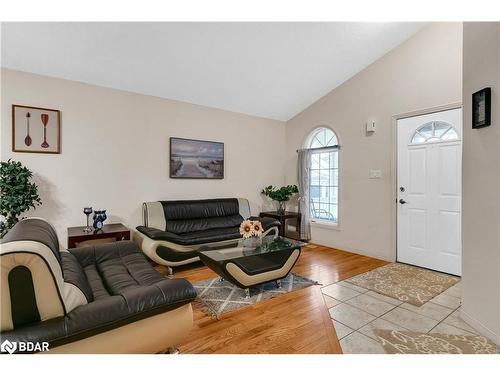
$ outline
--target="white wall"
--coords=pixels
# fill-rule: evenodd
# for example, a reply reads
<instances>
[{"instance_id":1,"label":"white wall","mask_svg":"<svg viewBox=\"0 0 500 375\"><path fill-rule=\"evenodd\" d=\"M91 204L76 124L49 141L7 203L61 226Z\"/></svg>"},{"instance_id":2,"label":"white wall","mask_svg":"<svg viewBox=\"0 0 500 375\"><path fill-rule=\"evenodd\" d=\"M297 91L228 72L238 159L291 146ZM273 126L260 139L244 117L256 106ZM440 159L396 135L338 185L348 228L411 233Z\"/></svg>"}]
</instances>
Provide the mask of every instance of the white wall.
<instances>
[{"instance_id":1,"label":"white wall","mask_svg":"<svg viewBox=\"0 0 500 375\"><path fill-rule=\"evenodd\" d=\"M495 340L500 346L500 23L464 23L463 46L463 126L464 130L463 155L463 209L462 220L463 242L463 318L480 332ZM492 87L492 123L490 127L473 130L471 126L472 110L472 93L486 87Z\"/></svg>"},{"instance_id":2,"label":"white wall","mask_svg":"<svg viewBox=\"0 0 500 375\"><path fill-rule=\"evenodd\" d=\"M286 183L296 182L296 149L301 147L311 130L322 125L329 126L337 132L342 147L340 157L340 230L313 227L312 235L313 241L321 244L391 260L395 260L395 224L394 220L395 204L393 193L395 178L393 171L393 135L392 116L461 101L462 49L462 25L458 23L441 23L430 25L290 120L286 128ZM369 137L365 133L365 123L367 119L375 119L377 123L377 132ZM381 169L382 179L368 179L370 169Z\"/></svg>"},{"instance_id":3,"label":"white wall","mask_svg":"<svg viewBox=\"0 0 500 375\"><path fill-rule=\"evenodd\" d=\"M80 83L2 69L1 94L1 160L10 158L20 161L35 173L35 181L39 186L43 205L31 214L47 218L55 225L62 245L66 247L66 230L68 226L84 225L85 219L82 209L87 205L108 210L110 222L122 222L133 228L141 222L141 202L150 200L228 197L245 197L250 200L253 213L258 214L263 201L259 193L262 188L270 184L282 185L284 180L285 123L169 100L99 87ZM58 155L11 153L11 104L31 105L61 110L62 153ZM168 177L168 144L170 136L225 142L225 178L221 180L173 180Z\"/></svg>"}]
</instances>

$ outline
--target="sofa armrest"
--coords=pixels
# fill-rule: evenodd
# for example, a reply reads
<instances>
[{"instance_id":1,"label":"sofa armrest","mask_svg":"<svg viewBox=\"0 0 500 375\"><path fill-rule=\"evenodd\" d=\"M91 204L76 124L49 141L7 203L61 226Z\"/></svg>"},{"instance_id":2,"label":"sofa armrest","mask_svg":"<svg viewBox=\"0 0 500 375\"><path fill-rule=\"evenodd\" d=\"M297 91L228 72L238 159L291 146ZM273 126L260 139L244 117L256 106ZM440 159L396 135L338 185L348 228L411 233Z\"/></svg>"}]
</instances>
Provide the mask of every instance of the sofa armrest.
<instances>
[{"instance_id":1,"label":"sofa armrest","mask_svg":"<svg viewBox=\"0 0 500 375\"><path fill-rule=\"evenodd\" d=\"M67 251L60 251L61 259L64 281L77 287L84 295L87 301L88 302L92 302L94 299L92 291L84 271L77 259L71 252Z\"/></svg>"},{"instance_id":2,"label":"sofa armrest","mask_svg":"<svg viewBox=\"0 0 500 375\"><path fill-rule=\"evenodd\" d=\"M274 227L278 227L280 226L280 222L272 218L266 217L257 217L253 216L248 219L249 220L255 220L260 221L263 227L264 231L270 228Z\"/></svg>"},{"instance_id":3,"label":"sofa armrest","mask_svg":"<svg viewBox=\"0 0 500 375\"><path fill-rule=\"evenodd\" d=\"M50 348L76 341L114 329L130 323L172 310L192 302L196 296L196 290L186 279L166 279L148 286L142 286L125 291L121 294L97 300L91 303L78 307L65 316L34 324L25 326L9 331L2 332L2 340L39 342L46 341L50 343Z\"/></svg>"},{"instance_id":4,"label":"sofa armrest","mask_svg":"<svg viewBox=\"0 0 500 375\"><path fill-rule=\"evenodd\" d=\"M137 230L153 240L159 241L163 240L164 241L171 241L176 239L180 236L176 234L171 232L160 230L155 228L142 226L139 226L135 228L137 229Z\"/></svg>"}]
</instances>

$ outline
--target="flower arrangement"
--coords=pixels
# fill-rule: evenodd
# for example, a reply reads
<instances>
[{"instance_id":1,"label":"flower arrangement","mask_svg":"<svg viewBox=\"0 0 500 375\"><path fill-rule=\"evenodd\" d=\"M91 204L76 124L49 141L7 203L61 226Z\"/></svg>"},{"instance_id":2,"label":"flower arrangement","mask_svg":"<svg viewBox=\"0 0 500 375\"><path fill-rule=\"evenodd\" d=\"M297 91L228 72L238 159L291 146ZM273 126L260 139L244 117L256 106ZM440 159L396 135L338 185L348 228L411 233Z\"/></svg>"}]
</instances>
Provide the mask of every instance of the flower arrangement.
<instances>
[{"instance_id":1,"label":"flower arrangement","mask_svg":"<svg viewBox=\"0 0 500 375\"><path fill-rule=\"evenodd\" d=\"M240 228L240 234L244 237L242 238L247 239L251 237L258 237L262 235L263 233L263 227L260 221L254 220L246 220L241 223Z\"/></svg>"}]
</instances>

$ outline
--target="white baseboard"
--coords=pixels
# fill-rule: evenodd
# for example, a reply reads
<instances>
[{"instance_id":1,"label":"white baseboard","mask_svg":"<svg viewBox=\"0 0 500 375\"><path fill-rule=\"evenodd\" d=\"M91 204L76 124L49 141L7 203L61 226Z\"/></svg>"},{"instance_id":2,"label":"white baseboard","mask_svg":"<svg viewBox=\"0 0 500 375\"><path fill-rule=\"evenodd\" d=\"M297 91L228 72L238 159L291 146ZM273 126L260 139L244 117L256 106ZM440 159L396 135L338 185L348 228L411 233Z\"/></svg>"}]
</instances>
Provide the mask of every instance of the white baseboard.
<instances>
[{"instance_id":1,"label":"white baseboard","mask_svg":"<svg viewBox=\"0 0 500 375\"><path fill-rule=\"evenodd\" d=\"M360 250L342 249L338 249L344 251L353 253L369 257L390 262L392 263L396 261L394 258L384 256L379 254L375 254L371 252L367 251Z\"/></svg>"},{"instance_id":2,"label":"white baseboard","mask_svg":"<svg viewBox=\"0 0 500 375\"><path fill-rule=\"evenodd\" d=\"M500 346L500 335L489 329L476 319L472 317L464 311L463 306L460 313L460 317L468 324L473 328L479 333L494 342L495 344Z\"/></svg>"},{"instance_id":3,"label":"white baseboard","mask_svg":"<svg viewBox=\"0 0 500 375\"><path fill-rule=\"evenodd\" d=\"M371 252L360 250L355 249L357 250L350 249L346 247L337 247L327 244L321 243L321 241L314 241L314 239L311 239L310 243L315 244L321 246L330 247L330 248L339 250L351 253L365 256L377 259L386 261L391 263L397 261L393 258L384 256L379 254L375 254Z\"/></svg>"}]
</instances>

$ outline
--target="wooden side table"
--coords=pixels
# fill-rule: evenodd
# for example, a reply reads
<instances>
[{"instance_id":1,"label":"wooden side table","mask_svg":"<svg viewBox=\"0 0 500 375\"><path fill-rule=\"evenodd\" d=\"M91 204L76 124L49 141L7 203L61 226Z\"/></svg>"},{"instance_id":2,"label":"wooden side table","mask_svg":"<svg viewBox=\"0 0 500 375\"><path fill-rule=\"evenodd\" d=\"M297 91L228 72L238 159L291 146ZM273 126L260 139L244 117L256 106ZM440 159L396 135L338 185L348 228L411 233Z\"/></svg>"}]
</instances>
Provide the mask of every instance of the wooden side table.
<instances>
[{"instance_id":1,"label":"wooden side table","mask_svg":"<svg viewBox=\"0 0 500 375\"><path fill-rule=\"evenodd\" d=\"M105 224L101 230L97 231L93 231L88 233L84 232L85 226L73 227L68 227L68 248L74 248L82 245L83 242L91 241L94 242L109 242L125 240L130 240L130 230L122 224L116 223L118 224Z\"/></svg>"},{"instance_id":2,"label":"wooden side table","mask_svg":"<svg viewBox=\"0 0 500 375\"><path fill-rule=\"evenodd\" d=\"M279 235L285 238L286 230L286 221L290 219L296 219L297 223L296 228L297 230L295 239L300 239L301 213L295 212L285 211L282 215L276 211L269 211L267 212L261 212L259 216L262 217L269 217L277 220L280 222L279 231Z\"/></svg>"}]
</instances>

